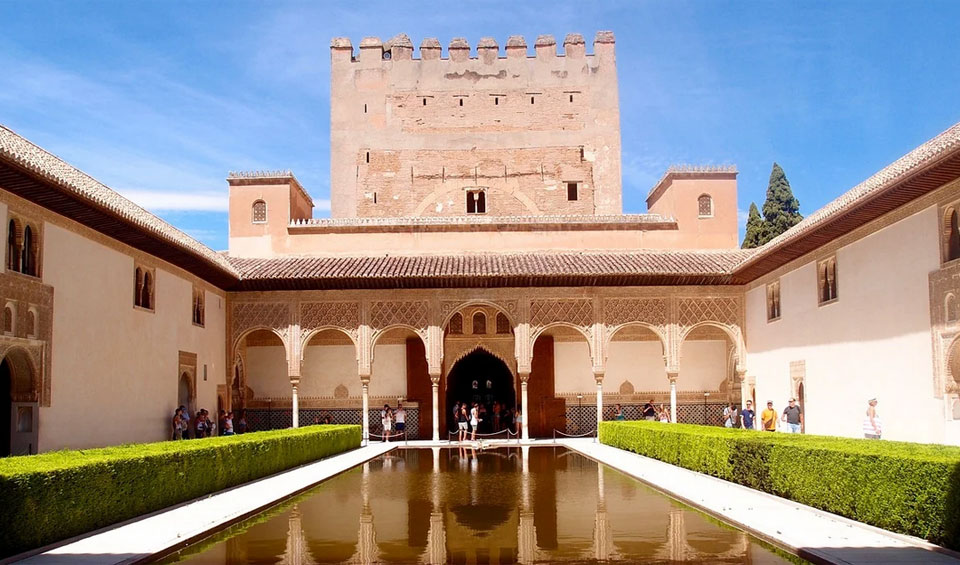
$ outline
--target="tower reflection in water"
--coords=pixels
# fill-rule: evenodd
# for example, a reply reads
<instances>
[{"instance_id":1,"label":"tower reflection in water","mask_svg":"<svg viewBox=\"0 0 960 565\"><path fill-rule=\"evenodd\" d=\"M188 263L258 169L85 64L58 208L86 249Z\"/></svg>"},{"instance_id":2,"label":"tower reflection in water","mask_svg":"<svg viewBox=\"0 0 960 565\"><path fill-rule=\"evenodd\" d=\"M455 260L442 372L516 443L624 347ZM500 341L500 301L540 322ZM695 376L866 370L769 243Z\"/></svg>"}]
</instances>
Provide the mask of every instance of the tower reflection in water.
<instances>
[{"instance_id":1,"label":"tower reflection in water","mask_svg":"<svg viewBox=\"0 0 960 565\"><path fill-rule=\"evenodd\" d=\"M168 559L196 563L259 563L305 565L319 563L494 563L660 561L738 562L786 562L742 532L724 526L656 492L633 479L562 448L524 447L481 450L448 448L398 450L331 479L280 508L227 530L211 543L202 543Z\"/></svg>"}]
</instances>

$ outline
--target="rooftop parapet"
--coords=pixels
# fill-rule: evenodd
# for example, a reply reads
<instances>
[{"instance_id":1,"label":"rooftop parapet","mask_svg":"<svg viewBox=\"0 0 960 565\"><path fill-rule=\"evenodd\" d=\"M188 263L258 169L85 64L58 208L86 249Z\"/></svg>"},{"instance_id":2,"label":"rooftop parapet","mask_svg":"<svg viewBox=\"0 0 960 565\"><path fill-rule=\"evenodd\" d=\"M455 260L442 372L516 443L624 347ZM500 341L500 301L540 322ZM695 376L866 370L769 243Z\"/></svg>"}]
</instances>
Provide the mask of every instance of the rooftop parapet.
<instances>
[{"instance_id":1,"label":"rooftop parapet","mask_svg":"<svg viewBox=\"0 0 960 565\"><path fill-rule=\"evenodd\" d=\"M738 172L736 165L707 165L677 164L669 166L660 179L650 190L647 196L648 200L662 188L670 180L677 178L699 178L722 177L731 175L736 176Z\"/></svg>"},{"instance_id":2,"label":"rooftop parapet","mask_svg":"<svg viewBox=\"0 0 960 565\"><path fill-rule=\"evenodd\" d=\"M339 37L331 40L331 59L337 62L358 61L367 67L384 60L413 60L413 43L406 34L400 33L384 43L378 37L366 37L359 44L360 52L358 58L353 57L353 46L349 38ZM537 37L534 45L536 57L540 59L551 60L559 56L556 39L549 33ZM585 57L586 53L586 43L583 35L578 33L568 33L563 40L563 56L575 58ZM451 62L464 62L471 58L471 45L464 37L453 38L448 46L448 57ZM601 57L612 56L615 43L613 32L607 31L597 31L593 43L593 54ZM494 38L484 37L477 44L477 58L488 64L493 63L500 55L498 42ZM526 58L528 45L523 35L514 35L509 37L505 45L506 58ZM420 60L436 60L442 58L442 46L436 38L424 38L420 45Z\"/></svg>"},{"instance_id":3,"label":"rooftop parapet","mask_svg":"<svg viewBox=\"0 0 960 565\"><path fill-rule=\"evenodd\" d=\"M314 204L312 199L291 170L286 170L231 171L228 174L227 179L229 186L237 186L261 184L277 184L289 182L296 188L312 207Z\"/></svg>"}]
</instances>

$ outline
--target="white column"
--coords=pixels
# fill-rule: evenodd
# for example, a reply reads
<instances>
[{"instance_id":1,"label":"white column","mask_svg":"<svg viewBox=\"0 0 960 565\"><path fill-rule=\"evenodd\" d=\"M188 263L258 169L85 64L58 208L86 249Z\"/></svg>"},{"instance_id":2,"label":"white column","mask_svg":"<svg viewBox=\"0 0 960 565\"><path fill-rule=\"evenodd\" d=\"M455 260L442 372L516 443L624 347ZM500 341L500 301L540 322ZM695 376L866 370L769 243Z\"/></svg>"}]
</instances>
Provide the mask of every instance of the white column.
<instances>
[{"instance_id":1,"label":"white column","mask_svg":"<svg viewBox=\"0 0 960 565\"><path fill-rule=\"evenodd\" d=\"M299 414L298 391L298 387L299 379L293 380L292 378L291 382L292 390L292 428L299 428Z\"/></svg>"},{"instance_id":2,"label":"white column","mask_svg":"<svg viewBox=\"0 0 960 565\"><path fill-rule=\"evenodd\" d=\"M529 430L530 412L528 403L527 382L530 374L521 374L521 395L522 415L523 419L522 426L522 433L521 437L524 441L529 440Z\"/></svg>"},{"instance_id":3,"label":"white column","mask_svg":"<svg viewBox=\"0 0 960 565\"><path fill-rule=\"evenodd\" d=\"M432 385L432 438L434 442L438 442L440 438L439 431L439 377L435 378L431 377Z\"/></svg>"},{"instance_id":4,"label":"white column","mask_svg":"<svg viewBox=\"0 0 960 565\"><path fill-rule=\"evenodd\" d=\"M603 400L602 393L603 395L602 384L604 375L601 373L595 373L596 389L597 420L597 437L599 437L600 424L603 420Z\"/></svg>"},{"instance_id":5,"label":"white column","mask_svg":"<svg viewBox=\"0 0 960 565\"><path fill-rule=\"evenodd\" d=\"M676 423L677 421L677 399L676 382L677 374L673 373L668 376L670 380L670 402L671 422Z\"/></svg>"},{"instance_id":6,"label":"white column","mask_svg":"<svg viewBox=\"0 0 960 565\"><path fill-rule=\"evenodd\" d=\"M369 410L368 381L362 381L362 437L365 444L369 442Z\"/></svg>"}]
</instances>

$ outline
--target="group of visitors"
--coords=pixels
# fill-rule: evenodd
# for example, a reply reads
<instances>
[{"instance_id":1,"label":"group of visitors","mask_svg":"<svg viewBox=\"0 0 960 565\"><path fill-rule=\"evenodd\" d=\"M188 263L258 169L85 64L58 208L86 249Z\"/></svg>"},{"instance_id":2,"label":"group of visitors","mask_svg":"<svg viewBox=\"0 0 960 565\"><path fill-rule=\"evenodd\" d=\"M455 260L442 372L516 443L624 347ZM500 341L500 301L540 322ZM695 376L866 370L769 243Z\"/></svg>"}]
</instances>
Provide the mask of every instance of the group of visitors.
<instances>
[{"instance_id":1,"label":"group of visitors","mask_svg":"<svg viewBox=\"0 0 960 565\"><path fill-rule=\"evenodd\" d=\"M492 410L488 411L483 403L475 402L471 403L457 401L454 405L452 412L453 422L455 422L459 442L465 441L469 434L469 441L476 441L477 430L488 420L488 416L492 411L492 423L485 427L493 433L498 433L505 430L519 434L522 433L523 417L519 406L514 410L497 402L493 403Z\"/></svg>"},{"instance_id":2,"label":"group of visitors","mask_svg":"<svg viewBox=\"0 0 960 565\"><path fill-rule=\"evenodd\" d=\"M396 409L391 408L388 404L384 404L380 414L383 431L382 440L388 442L390 438L395 435L405 435L405 421L406 413L400 401L398 401Z\"/></svg>"},{"instance_id":3,"label":"group of visitors","mask_svg":"<svg viewBox=\"0 0 960 565\"><path fill-rule=\"evenodd\" d=\"M655 404L652 398L642 407L641 414L642 419L650 421L658 421L664 423L670 422L670 411L662 403L658 405ZM621 404L616 404L614 410L614 419L621 421L626 420Z\"/></svg>"},{"instance_id":4,"label":"group of visitors","mask_svg":"<svg viewBox=\"0 0 960 565\"><path fill-rule=\"evenodd\" d=\"M803 432L804 416L803 409L797 402L796 398L791 398L779 417L772 401L767 401L765 410L761 412L757 421L752 401L747 399L744 410L740 410L733 404L724 408L723 415L724 426L730 428L758 429L771 432L780 431L788 433L798 434ZM868 402L868 406L863 423L863 434L866 439L881 439L882 424L876 408L878 402L876 398L870 398Z\"/></svg>"},{"instance_id":5,"label":"group of visitors","mask_svg":"<svg viewBox=\"0 0 960 565\"><path fill-rule=\"evenodd\" d=\"M194 439L209 437L216 435L226 436L248 432L245 413L240 418L234 425L234 413L220 410L217 422L213 421L206 409L200 409L192 419L186 406L182 405L176 409L171 422L172 432L171 440ZM219 434L215 433L219 429Z\"/></svg>"}]
</instances>

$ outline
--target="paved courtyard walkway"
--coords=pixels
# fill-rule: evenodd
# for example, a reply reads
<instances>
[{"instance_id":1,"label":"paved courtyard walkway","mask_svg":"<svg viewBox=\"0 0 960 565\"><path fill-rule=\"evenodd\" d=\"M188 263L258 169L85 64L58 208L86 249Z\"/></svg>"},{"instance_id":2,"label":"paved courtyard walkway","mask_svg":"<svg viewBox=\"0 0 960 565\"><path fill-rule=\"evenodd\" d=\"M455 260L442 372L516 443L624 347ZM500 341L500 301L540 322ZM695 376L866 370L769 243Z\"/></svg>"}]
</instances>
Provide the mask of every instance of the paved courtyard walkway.
<instances>
[{"instance_id":1,"label":"paved courtyard walkway","mask_svg":"<svg viewBox=\"0 0 960 565\"><path fill-rule=\"evenodd\" d=\"M707 512L760 538L789 549L804 558L819 563L853 564L960 563L952 554L936 552L939 548L922 540L898 534L851 520L778 497L612 447L596 443L591 439L558 439L557 443L645 482L682 501Z\"/></svg>"},{"instance_id":2,"label":"paved courtyard walkway","mask_svg":"<svg viewBox=\"0 0 960 565\"><path fill-rule=\"evenodd\" d=\"M100 565L135 563L150 556L176 549L237 521L254 514L284 498L304 490L326 479L398 447L398 443L382 444L376 443L225 491L113 527L55 548L21 561L30 564L96 564Z\"/></svg>"}]
</instances>

